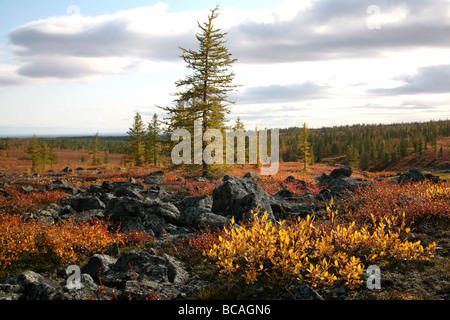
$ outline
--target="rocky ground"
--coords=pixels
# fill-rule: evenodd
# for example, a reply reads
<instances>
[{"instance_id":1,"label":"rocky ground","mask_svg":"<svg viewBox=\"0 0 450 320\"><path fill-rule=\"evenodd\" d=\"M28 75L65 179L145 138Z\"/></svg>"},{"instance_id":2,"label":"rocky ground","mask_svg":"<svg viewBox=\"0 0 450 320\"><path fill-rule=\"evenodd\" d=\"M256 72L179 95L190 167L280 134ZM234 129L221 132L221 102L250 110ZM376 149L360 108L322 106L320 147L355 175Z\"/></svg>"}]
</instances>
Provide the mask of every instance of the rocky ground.
<instances>
[{"instance_id":1,"label":"rocky ground","mask_svg":"<svg viewBox=\"0 0 450 320\"><path fill-rule=\"evenodd\" d=\"M195 274L195 270L163 249L169 244L188 237L200 227L221 228L231 222L231 216L238 221L247 217L249 213L259 207L262 212L266 211L272 220L280 220L289 217L304 217L310 213L320 217L325 215L327 203L332 198L350 197L356 188L370 186L371 181L353 177L351 168L343 167L316 178L324 188L317 195L307 192L300 196L286 189L282 189L274 195L270 195L256 182L260 179L255 173L249 173L242 177L227 175L211 195L195 196L170 192L163 183L165 179L163 172L151 173L140 182L132 178L127 181L116 182L106 181L81 188L64 181L62 176L47 183L44 190L60 190L71 194L58 204L53 204L37 212L25 212L21 214L31 219L38 219L53 223L67 219L75 214L78 219L100 218L120 224L123 231L132 230L145 231L156 238L151 249L134 249L125 251L113 247L108 254L97 254L89 258L81 267L81 287L75 290L67 287L69 275L65 267L41 274L30 270L4 277L0 284L0 299L10 300L25 299L31 300L48 299L78 300L112 298L119 299L194 299L211 287L213 280ZM319 288L315 290L304 284L296 288L271 290L260 286L249 290L242 296L236 298L253 299L450 299L448 260L450 237L448 226L438 222L428 221L418 227L413 236L426 242L435 241L440 245L435 262L427 264L399 265L382 272L381 290L372 291L365 288L353 291L342 288ZM389 178L398 182L428 179L437 182L438 176L425 175L417 169ZM22 180L24 192L42 192L29 186ZM15 178L4 174L4 185L14 183ZM303 181L288 177L295 183L302 185Z\"/></svg>"}]
</instances>

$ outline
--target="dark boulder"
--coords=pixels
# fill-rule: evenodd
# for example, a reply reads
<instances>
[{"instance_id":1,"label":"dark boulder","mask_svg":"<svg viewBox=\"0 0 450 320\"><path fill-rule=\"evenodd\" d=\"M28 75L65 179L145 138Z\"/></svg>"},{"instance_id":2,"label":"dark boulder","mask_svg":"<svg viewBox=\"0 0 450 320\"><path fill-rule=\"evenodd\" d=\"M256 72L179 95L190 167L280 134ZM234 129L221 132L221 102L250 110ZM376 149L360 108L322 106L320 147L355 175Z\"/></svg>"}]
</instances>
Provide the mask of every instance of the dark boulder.
<instances>
[{"instance_id":1,"label":"dark boulder","mask_svg":"<svg viewBox=\"0 0 450 320\"><path fill-rule=\"evenodd\" d=\"M334 169L330 174L331 177L335 179L341 176L348 177L350 177L353 172L351 167L349 166L345 167L343 167Z\"/></svg>"},{"instance_id":2,"label":"dark boulder","mask_svg":"<svg viewBox=\"0 0 450 320\"><path fill-rule=\"evenodd\" d=\"M111 268L118 260L106 254L94 254L89 260L87 264L81 268L82 273L89 274L93 280L99 282L102 275L108 272Z\"/></svg>"},{"instance_id":3,"label":"dark boulder","mask_svg":"<svg viewBox=\"0 0 450 320\"><path fill-rule=\"evenodd\" d=\"M126 197L138 199L142 200L144 198L138 190L127 187L120 187L114 191L114 196L119 197Z\"/></svg>"},{"instance_id":4,"label":"dark boulder","mask_svg":"<svg viewBox=\"0 0 450 320\"><path fill-rule=\"evenodd\" d=\"M57 180L56 180L47 185L46 188L49 191L60 191L74 195L79 193L81 191L75 186L65 181Z\"/></svg>"},{"instance_id":5,"label":"dark boulder","mask_svg":"<svg viewBox=\"0 0 450 320\"><path fill-rule=\"evenodd\" d=\"M25 271L14 277L8 280L8 283L18 286L21 295L20 299L31 300L52 300L57 299L61 296L62 288L60 284L54 280L45 277L38 273L31 271Z\"/></svg>"},{"instance_id":6,"label":"dark boulder","mask_svg":"<svg viewBox=\"0 0 450 320\"><path fill-rule=\"evenodd\" d=\"M274 220L274 217L270 203L271 201L271 196L261 186L250 180L230 175L226 175L223 179L223 184L215 188L213 192L213 200L212 211L213 213L225 216L233 216L238 221L244 218L251 218L251 210L255 213L260 208L260 214L267 212L270 218Z\"/></svg>"},{"instance_id":7,"label":"dark boulder","mask_svg":"<svg viewBox=\"0 0 450 320\"><path fill-rule=\"evenodd\" d=\"M86 196L76 195L78 196L65 198L61 201L63 205L70 205L72 209L76 211L77 212L81 212L91 210L100 209L104 210L106 207L104 203L98 198L94 196Z\"/></svg>"},{"instance_id":8,"label":"dark boulder","mask_svg":"<svg viewBox=\"0 0 450 320\"><path fill-rule=\"evenodd\" d=\"M422 181L427 180L434 182L439 182L440 178L431 174L425 174L416 168L415 168L406 172L400 173L397 181L400 183L413 182L418 182Z\"/></svg>"},{"instance_id":9,"label":"dark boulder","mask_svg":"<svg viewBox=\"0 0 450 320\"><path fill-rule=\"evenodd\" d=\"M258 181L262 181L261 177L257 174L253 172L248 172L242 177L244 178L252 180L258 182Z\"/></svg>"},{"instance_id":10,"label":"dark boulder","mask_svg":"<svg viewBox=\"0 0 450 320\"><path fill-rule=\"evenodd\" d=\"M316 179L321 186L325 186L332 181L333 181L334 178L330 175L323 173L320 177L316 178Z\"/></svg>"},{"instance_id":11,"label":"dark boulder","mask_svg":"<svg viewBox=\"0 0 450 320\"><path fill-rule=\"evenodd\" d=\"M150 280L165 282L169 282L168 275L168 269L166 265L166 260L163 258L146 252L138 251L129 251L124 253L118 258L116 263L112 266L111 270L123 273L131 272L136 274L136 278L140 276Z\"/></svg>"},{"instance_id":12,"label":"dark boulder","mask_svg":"<svg viewBox=\"0 0 450 320\"><path fill-rule=\"evenodd\" d=\"M143 201L134 198L124 197L119 198L114 198L110 200L106 208L105 216L110 218L112 220L118 220L122 217L136 217L140 216L142 212L145 205Z\"/></svg>"},{"instance_id":13,"label":"dark boulder","mask_svg":"<svg viewBox=\"0 0 450 320\"><path fill-rule=\"evenodd\" d=\"M307 186L305 181L298 179L292 176L289 176L282 182L296 186L298 188L306 188Z\"/></svg>"}]
</instances>

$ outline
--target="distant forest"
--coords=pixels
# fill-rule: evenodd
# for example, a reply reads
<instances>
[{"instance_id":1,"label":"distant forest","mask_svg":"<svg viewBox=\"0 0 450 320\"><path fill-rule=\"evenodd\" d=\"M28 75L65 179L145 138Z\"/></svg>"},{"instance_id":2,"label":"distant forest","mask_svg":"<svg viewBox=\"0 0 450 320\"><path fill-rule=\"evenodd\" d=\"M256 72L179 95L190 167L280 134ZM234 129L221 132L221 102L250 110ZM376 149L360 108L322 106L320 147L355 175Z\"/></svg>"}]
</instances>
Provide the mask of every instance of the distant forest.
<instances>
[{"instance_id":1,"label":"distant forest","mask_svg":"<svg viewBox=\"0 0 450 320\"><path fill-rule=\"evenodd\" d=\"M45 138L40 138L38 139L40 143L45 143L49 148L57 150L91 151L93 149L94 141L94 136L80 136L78 137L67 137ZM126 136L99 136L99 149L104 150L108 150L110 154L122 154L126 153ZM8 150L12 149L21 150L26 150L31 141L31 138L0 138L0 150Z\"/></svg>"},{"instance_id":2,"label":"distant forest","mask_svg":"<svg viewBox=\"0 0 450 320\"><path fill-rule=\"evenodd\" d=\"M330 127L310 130L309 141L312 148L313 162L322 162L328 159L332 162L332 158L339 156L344 156L349 164L356 168L364 170L370 169L381 170L392 164L413 153L420 158L426 150L434 150L436 158L443 154L442 146L437 145L438 138L450 137L450 119L440 121L432 121L421 123L408 123L384 125L359 125ZM301 127L295 127L280 130L280 152L282 161L297 161L299 152L299 139L301 131Z\"/></svg>"},{"instance_id":3,"label":"distant forest","mask_svg":"<svg viewBox=\"0 0 450 320\"><path fill-rule=\"evenodd\" d=\"M412 154L419 159L425 151L433 149L436 159L443 156L444 152L443 147L439 145L438 139L450 137L450 120L441 120L418 123L405 123L385 125L379 124L326 127L319 129L310 129L308 138L311 148L311 163L324 162L334 163L339 158L353 167L364 170L381 170ZM284 129L280 129L280 160L284 162L299 161L301 126ZM94 136L76 137L38 138L39 142L47 144L50 149L61 150L88 151L93 150ZM114 154L127 154L127 136L99 136L99 149ZM0 138L0 150L26 150L32 138Z\"/></svg>"}]
</instances>

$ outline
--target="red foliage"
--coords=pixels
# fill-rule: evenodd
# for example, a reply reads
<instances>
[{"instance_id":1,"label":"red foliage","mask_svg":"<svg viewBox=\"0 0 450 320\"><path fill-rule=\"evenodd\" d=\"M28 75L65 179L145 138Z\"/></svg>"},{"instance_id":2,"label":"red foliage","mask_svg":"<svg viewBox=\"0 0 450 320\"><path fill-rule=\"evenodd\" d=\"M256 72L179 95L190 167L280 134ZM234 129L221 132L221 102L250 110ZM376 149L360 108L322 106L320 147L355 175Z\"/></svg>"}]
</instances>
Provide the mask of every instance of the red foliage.
<instances>
[{"instance_id":1,"label":"red foliage","mask_svg":"<svg viewBox=\"0 0 450 320\"><path fill-rule=\"evenodd\" d=\"M47 206L51 203L57 203L63 198L68 196L68 194L60 191L37 192L29 193L25 193L21 192L18 186L8 186L3 189L5 193L0 195L0 214L19 214L23 212L34 212ZM9 196L5 195L9 194Z\"/></svg>"},{"instance_id":2,"label":"red foliage","mask_svg":"<svg viewBox=\"0 0 450 320\"><path fill-rule=\"evenodd\" d=\"M450 219L450 189L448 183L435 184L431 182L427 182L404 184L400 184L384 182L375 182L371 188L362 189L356 192L354 196L344 201L340 201L338 205L342 207L348 219L362 223L366 223L372 221L371 214L377 218L381 218L385 216L400 215L405 212L405 222L409 225L431 218Z\"/></svg>"}]
</instances>

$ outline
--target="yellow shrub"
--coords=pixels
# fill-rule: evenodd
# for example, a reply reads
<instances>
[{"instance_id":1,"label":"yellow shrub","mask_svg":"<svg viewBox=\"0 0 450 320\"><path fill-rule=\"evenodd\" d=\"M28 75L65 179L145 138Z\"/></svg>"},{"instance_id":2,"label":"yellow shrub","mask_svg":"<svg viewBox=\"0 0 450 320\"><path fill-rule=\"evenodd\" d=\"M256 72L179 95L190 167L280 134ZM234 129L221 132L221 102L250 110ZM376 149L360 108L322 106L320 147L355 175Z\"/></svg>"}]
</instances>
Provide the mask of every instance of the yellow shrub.
<instances>
[{"instance_id":1,"label":"yellow shrub","mask_svg":"<svg viewBox=\"0 0 450 320\"><path fill-rule=\"evenodd\" d=\"M426 260L431 257L436 245L434 243L425 249L417 242L402 241L399 234L407 234L410 230L404 227L404 222L396 231L392 227L396 221L386 219L377 223L376 218L372 217L377 228L371 233L366 225L358 231L353 222L346 226L338 225L332 228L327 228L314 222L314 216L309 216L305 219L299 219L295 223L283 221L279 222L272 222L266 212L261 218L258 212L253 214L253 221L245 226L224 228L226 236L219 238L219 243L214 245L207 255L215 260L222 273L232 276L236 275L244 278L247 283L251 284L265 276L273 280L301 279L315 286L342 283L351 289L357 288L363 284L362 275L365 267L361 259L370 263L389 258L408 260Z\"/></svg>"}]
</instances>

